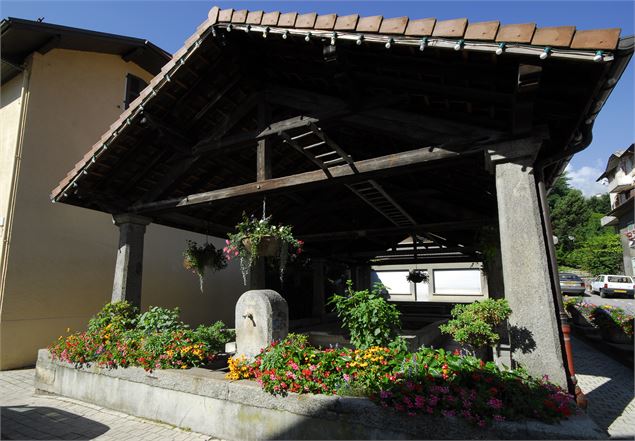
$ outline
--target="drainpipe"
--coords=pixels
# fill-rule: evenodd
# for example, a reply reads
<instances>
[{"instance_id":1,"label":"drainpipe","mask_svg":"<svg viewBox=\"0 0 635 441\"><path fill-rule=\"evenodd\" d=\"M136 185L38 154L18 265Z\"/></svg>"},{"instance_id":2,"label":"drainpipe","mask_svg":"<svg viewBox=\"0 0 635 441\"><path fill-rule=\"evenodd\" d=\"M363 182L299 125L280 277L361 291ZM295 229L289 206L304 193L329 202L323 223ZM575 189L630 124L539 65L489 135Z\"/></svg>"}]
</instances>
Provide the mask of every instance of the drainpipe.
<instances>
[{"instance_id":1,"label":"drainpipe","mask_svg":"<svg viewBox=\"0 0 635 441\"><path fill-rule=\"evenodd\" d=\"M544 181L544 168L536 168L539 199L543 221L543 231L545 235L545 240L548 253L550 272L554 296L554 304L556 308L561 328L560 337L565 350L565 369L567 373L567 380L569 392L574 394L578 407L586 409L588 404L588 400L580 388L575 373L572 349L570 339L570 334L571 330L567 315L564 309L560 287L556 256L553 240L553 232L551 224L546 188Z\"/></svg>"}]
</instances>

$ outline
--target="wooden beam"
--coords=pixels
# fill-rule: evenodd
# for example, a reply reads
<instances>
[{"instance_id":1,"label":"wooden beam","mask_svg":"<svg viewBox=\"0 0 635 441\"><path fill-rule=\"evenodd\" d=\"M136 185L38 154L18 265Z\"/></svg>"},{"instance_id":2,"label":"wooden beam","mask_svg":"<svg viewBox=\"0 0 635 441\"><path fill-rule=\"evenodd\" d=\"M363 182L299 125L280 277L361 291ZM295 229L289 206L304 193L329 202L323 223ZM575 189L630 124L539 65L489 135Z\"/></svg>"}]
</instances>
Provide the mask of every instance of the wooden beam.
<instances>
[{"instance_id":1,"label":"wooden beam","mask_svg":"<svg viewBox=\"0 0 635 441\"><path fill-rule=\"evenodd\" d=\"M154 186L152 190L144 195L137 203L143 203L153 201L179 180L201 157L199 154L193 154L184 158L178 153L174 158L176 163L160 181ZM259 95L256 94L251 96L237 107L234 111L214 132L213 137L220 137L229 130L249 112L254 108L260 99Z\"/></svg>"},{"instance_id":2,"label":"wooden beam","mask_svg":"<svg viewBox=\"0 0 635 441\"><path fill-rule=\"evenodd\" d=\"M370 179L375 176L383 176L401 173L405 170L419 167L439 161L483 152L483 148L477 148L466 151L454 151L443 148L428 147L415 150L407 151L366 160L354 162L356 171L347 164L330 168L332 178L328 177L323 170L309 172L221 189L190 195L186 197L133 205L130 212L137 213L166 210L240 197L256 195L262 195L278 191L289 190L296 190L329 181L344 183Z\"/></svg>"},{"instance_id":3,"label":"wooden beam","mask_svg":"<svg viewBox=\"0 0 635 441\"><path fill-rule=\"evenodd\" d=\"M192 149L193 153L199 155L204 153L213 152L217 153L229 148L233 148L253 146L256 142L269 136L276 135L281 132L293 129L307 126L311 123L317 122L325 118L338 116L333 112L332 114L319 117L313 117L302 115L273 123L260 130L238 134L220 139L213 136L208 137L197 142Z\"/></svg>"},{"instance_id":4,"label":"wooden beam","mask_svg":"<svg viewBox=\"0 0 635 441\"><path fill-rule=\"evenodd\" d=\"M298 237L306 241L337 241L345 239L354 239L365 238L375 236L386 236L404 234L409 234L413 232L443 232L461 230L470 230L479 228L485 225L490 225L497 220L493 218L479 218L474 219L459 221L434 223L420 224L402 227L392 227L334 232L329 232L303 235L298 233Z\"/></svg>"},{"instance_id":5,"label":"wooden beam","mask_svg":"<svg viewBox=\"0 0 635 441\"><path fill-rule=\"evenodd\" d=\"M373 250L356 252L352 252L347 256L362 257L375 257L379 258L390 257L403 257L405 258L414 256L413 248L411 246L410 249L388 250ZM418 248L417 253L417 257L424 257L434 255L452 254L453 255L466 255L456 253L466 253L467 250L461 247L452 247L450 248L436 248L427 250L424 248Z\"/></svg>"},{"instance_id":6,"label":"wooden beam","mask_svg":"<svg viewBox=\"0 0 635 441\"><path fill-rule=\"evenodd\" d=\"M375 265L394 265L398 264L405 265L421 263L447 263L470 262L475 262L480 261L476 258L471 256L435 256L431 257L418 257L417 259L411 258L396 258L378 259L372 263Z\"/></svg>"},{"instance_id":7,"label":"wooden beam","mask_svg":"<svg viewBox=\"0 0 635 441\"><path fill-rule=\"evenodd\" d=\"M394 97L377 97L369 100L361 107L354 112L350 111L337 120L365 128L420 141L427 136L429 138L435 134L444 136L447 141L447 135L457 138L463 136L470 138L477 136L490 137L499 136L501 132L479 126L397 109L391 107L405 101L404 97L398 96ZM338 98L297 89L282 87L271 88L266 94L268 100L284 106L305 112L317 112L321 109L328 108L347 109L346 102Z\"/></svg>"},{"instance_id":8,"label":"wooden beam","mask_svg":"<svg viewBox=\"0 0 635 441\"><path fill-rule=\"evenodd\" d=\"M264 181L272 178L271 151L271 143L264 138L258 140L257 153L257 181ZM261 102L258 107L258 120L259 128L263 129L266 121L268 120L269 110L264 102Z\"/></svg>"},{"instance_id":9,"label":"wooden beam","mask_svg":"<svg viewBox=\"0 0 635 441\"><path fill-rule=\"evenodd\" d=\"M187 231L196 231L203 234L222 237L226 237L227 233L233 232L236 229L233 227L207 221L179 213L162 213L157 216L153 216L153 223L156 223L178 228L183 229L187 228Z\"/></svg>"}]
</instances>

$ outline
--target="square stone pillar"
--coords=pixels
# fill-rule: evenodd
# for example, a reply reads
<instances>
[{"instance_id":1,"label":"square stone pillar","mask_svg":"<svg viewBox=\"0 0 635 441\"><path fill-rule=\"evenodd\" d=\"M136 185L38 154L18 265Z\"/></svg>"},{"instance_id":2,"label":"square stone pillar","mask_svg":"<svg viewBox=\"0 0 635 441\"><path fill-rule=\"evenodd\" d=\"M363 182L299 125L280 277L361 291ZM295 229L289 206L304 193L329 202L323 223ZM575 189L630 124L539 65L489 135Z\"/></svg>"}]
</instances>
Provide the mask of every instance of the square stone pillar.
<instances>
[{"instance_id":1,"label":"square stone pillar","mask_svg":"<svg viewBox=\"0 0 635 441\"><path fill-rule=\"evenodd\" d=\"M495 173L503 276L505 295L513 312L509 320L512 357L514 361L523 365L534 376L548 375L551 381L565 388L567 384L562 344L560 340L557 317L552 290L547 249L543 232L539 202L533 164L541 143L540 137L502 143L491 148L489 152L489 159Z\"/></svg>"},{"instance_id":2,"label":"square stone pillar","mask_svg":"<svg viewBox=\"0 0 635 441\"><path fill-rule=\"evenodd\" d=\"M119 228L120 233L112 295L112 302L123 301L125 300L138 307L141 307L141 295L142 281L143 259L144 237L146 227L151 221L150 219L138 216L123 214L123 215L113 215L113 221Z\"/></svg>"}]
</instances>

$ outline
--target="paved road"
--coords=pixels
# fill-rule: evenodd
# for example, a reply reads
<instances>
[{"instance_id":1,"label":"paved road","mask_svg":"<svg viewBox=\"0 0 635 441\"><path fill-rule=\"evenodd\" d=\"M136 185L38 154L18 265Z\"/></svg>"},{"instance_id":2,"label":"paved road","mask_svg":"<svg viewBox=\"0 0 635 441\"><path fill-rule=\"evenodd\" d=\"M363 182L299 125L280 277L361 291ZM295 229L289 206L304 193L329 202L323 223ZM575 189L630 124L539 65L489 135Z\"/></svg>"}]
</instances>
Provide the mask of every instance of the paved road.
<instances>
[{"instance_id":1,"label":"paved road","mask_svg":"<svg viewBox=\"0 0 635 441\"><path fill-rule=\"evenodd\" d=\"M164 424L149 421L97 406L66 398L47 395L35 395L33 386L34 368L0 372L0 440L50 440L54 439L71 440L77 439L116 440L154 441L165 440L194 441L211 440L209 436L183 430Z\"/></svg>"}]
</instances>

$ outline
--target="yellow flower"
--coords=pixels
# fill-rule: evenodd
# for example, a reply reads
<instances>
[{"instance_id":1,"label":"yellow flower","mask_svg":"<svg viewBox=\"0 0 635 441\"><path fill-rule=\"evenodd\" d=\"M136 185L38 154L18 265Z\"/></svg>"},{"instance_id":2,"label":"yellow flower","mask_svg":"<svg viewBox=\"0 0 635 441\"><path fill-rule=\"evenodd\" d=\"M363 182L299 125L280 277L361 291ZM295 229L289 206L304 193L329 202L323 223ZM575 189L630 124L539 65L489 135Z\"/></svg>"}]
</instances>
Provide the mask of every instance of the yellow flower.
<instances>
[{"instance_id":1,"label":"yellow flower","mask_svg":"<svg viewBox=\"0 0 635 441\"><path fill-rule=\"evenodd\" d=\"M179 368L183 369L187 369L187 365L183 365Z\"/></svg>"}]
</instances>

